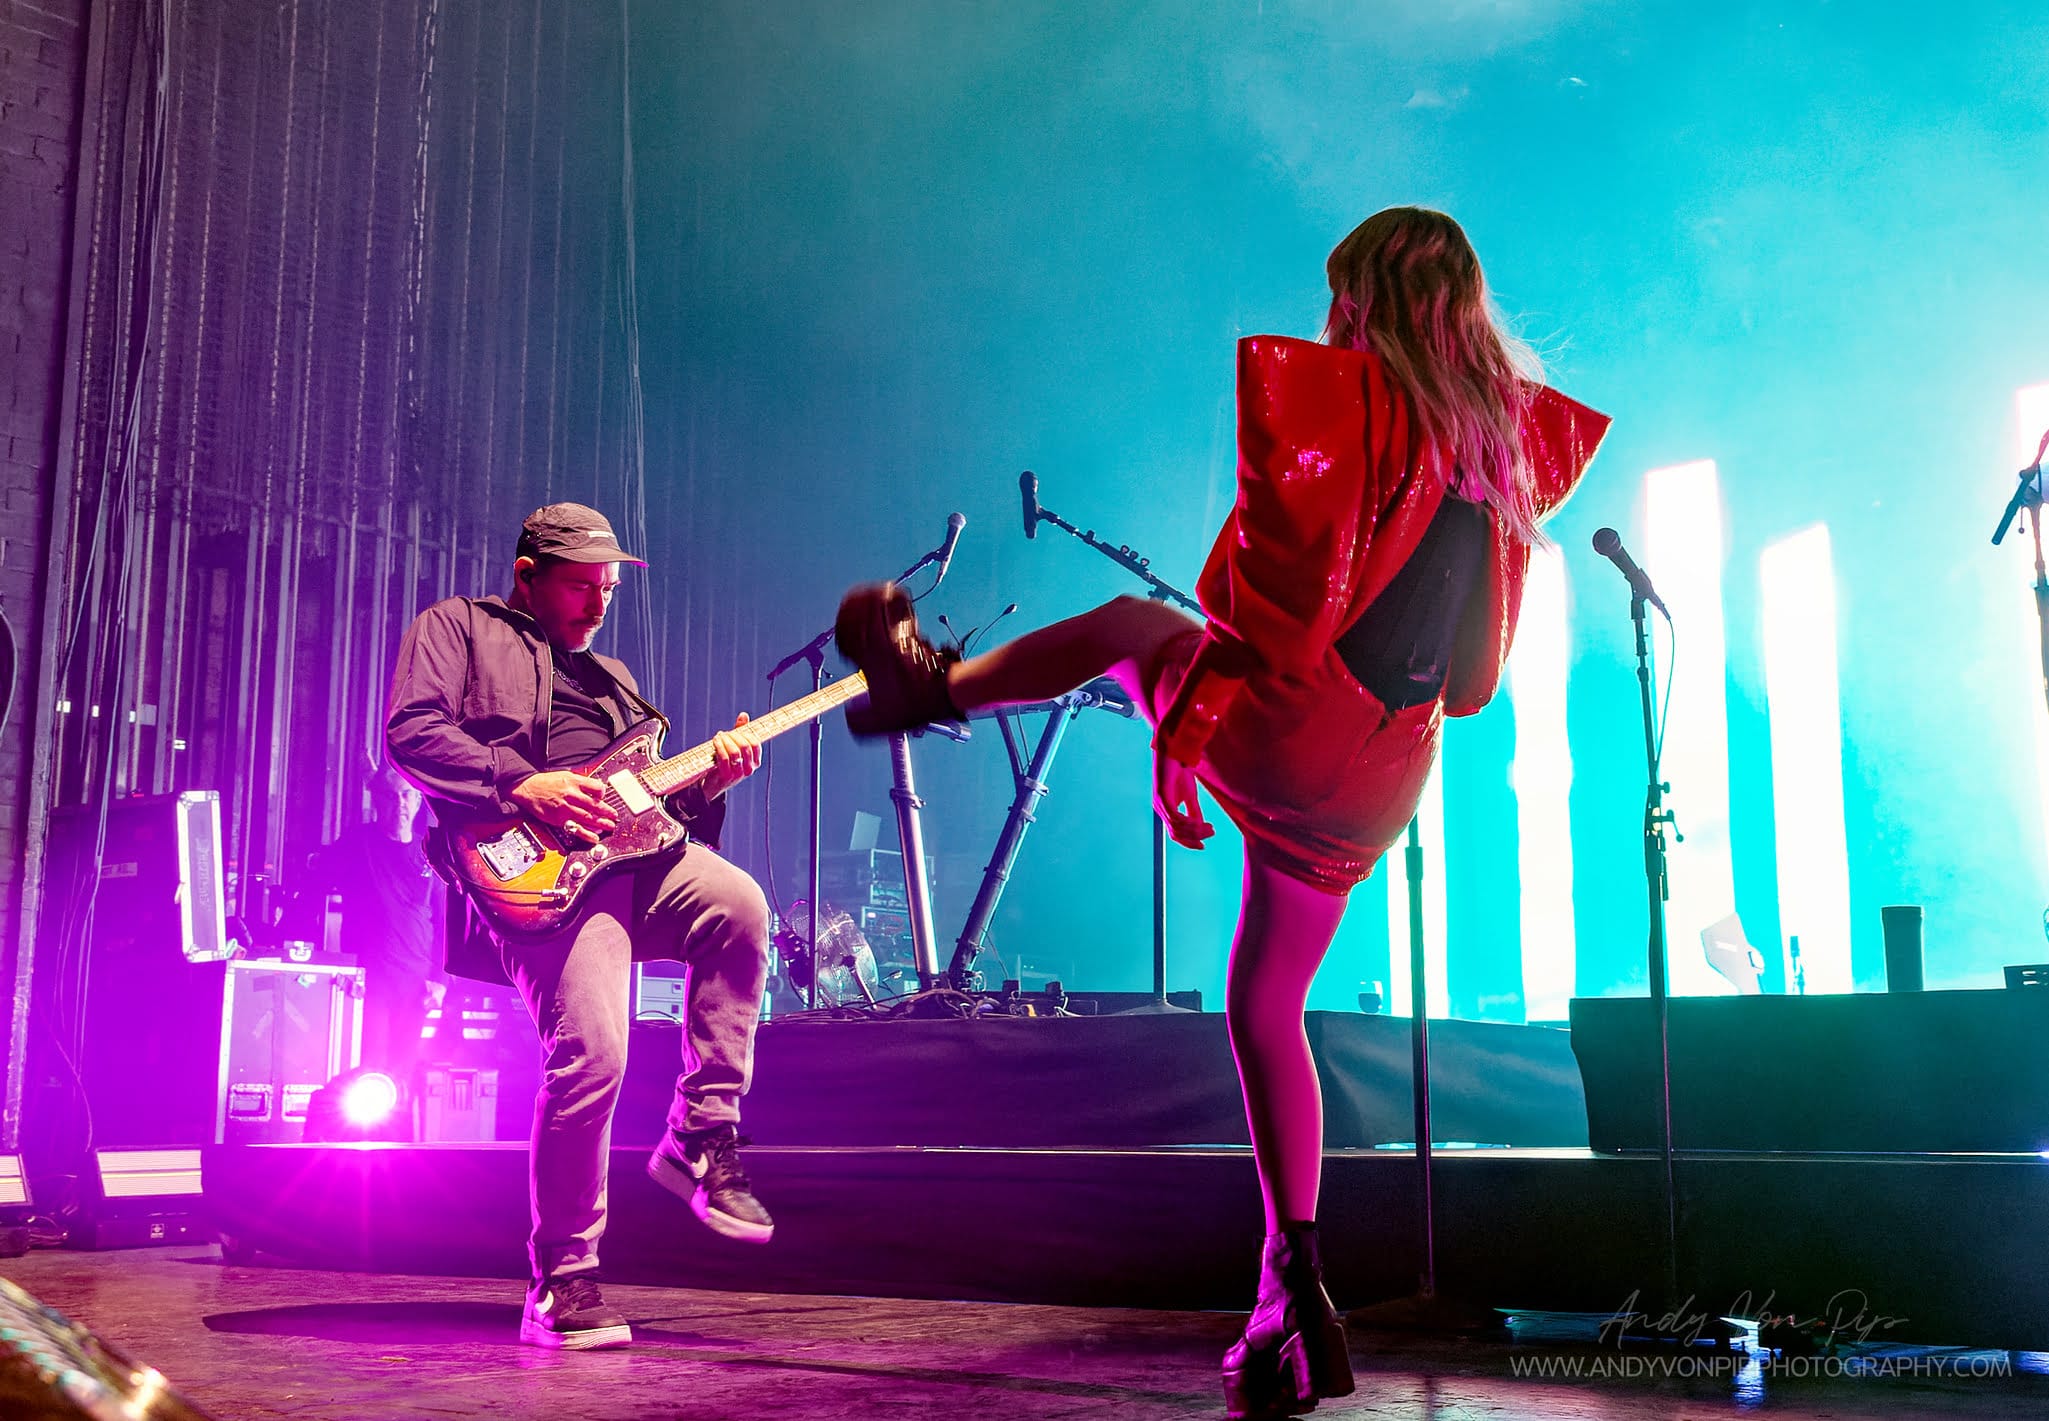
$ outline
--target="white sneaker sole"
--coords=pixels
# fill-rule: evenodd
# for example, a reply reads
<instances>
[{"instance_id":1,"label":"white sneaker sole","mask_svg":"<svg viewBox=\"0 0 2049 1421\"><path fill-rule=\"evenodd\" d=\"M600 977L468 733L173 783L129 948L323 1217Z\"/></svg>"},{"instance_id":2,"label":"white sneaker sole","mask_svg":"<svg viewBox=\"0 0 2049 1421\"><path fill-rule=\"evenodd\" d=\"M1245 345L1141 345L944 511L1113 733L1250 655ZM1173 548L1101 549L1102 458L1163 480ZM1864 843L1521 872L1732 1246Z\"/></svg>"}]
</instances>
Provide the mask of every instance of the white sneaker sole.
<instances>
[{"instance_id":1,"label":"white sneaker sole","mask_svg":"<svg viewBox=\"0 0 2049 1421\"><path fill-rule=\"evenodd\" d=\"M744 1243L765 1244L771 1241L773 1234L773 1224L761 1225L737 1218L712 1209L701 1194L693 1194L689 1201L692 1213L710 1228L721 1235Z\"/></svg>"},{"instance_id":2,"label":"white sneaker sole","mask_svg":"<svg viewBox=\"0 0 2049 1421\"><path fill-rule=\"evenodd\" d=\"M559 1334L532 1318L523 1318L519 1340L524 1344L552 1350L593 1350L626 1347L632 1342L630 1325L620 1325Z\"/></svg>"},{"instance_id":3,"label":"white sneaker sole","mask_svg":"<svg viewBox=\"0 0 2049 1421\"><path fill-rule=\"evenodd\" d=\"M765 1244L773 1240L773 1224L763 1225L736 1218L711 1208L703 1191L698 1188L699 1181L688 1173L687 1169L657 1150L650 1157L647 1167L648 1176L662 1187L686 1202L694 1216L714 1231L728 1238L747 1243Z\"/></svg>"}]
</instances>

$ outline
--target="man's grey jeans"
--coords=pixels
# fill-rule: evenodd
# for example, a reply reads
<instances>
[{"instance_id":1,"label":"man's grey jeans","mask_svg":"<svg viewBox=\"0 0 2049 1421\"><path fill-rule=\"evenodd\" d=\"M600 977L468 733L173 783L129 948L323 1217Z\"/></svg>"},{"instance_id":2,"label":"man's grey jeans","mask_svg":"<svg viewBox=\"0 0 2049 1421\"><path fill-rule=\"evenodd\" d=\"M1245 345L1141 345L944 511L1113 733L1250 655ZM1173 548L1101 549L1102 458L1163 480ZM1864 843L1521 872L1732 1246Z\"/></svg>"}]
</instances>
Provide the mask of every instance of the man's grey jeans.
<instances>
[{"instance_id":1,"label":"man's grey jeans","mask_svg":"<svg viewBox=\"0 0 2049 1421\"><path fill-rule=\"evenodd\" d=\"M747 1091L768 961L769 915L763 893L750 876L704 845L693 843L680 855L664 855L596 885L588 912L574 928L544 940L506 944L502 958L536 1025L543 1054L530 1154L531 1263L536 1279L595 1271L605 1219L612 1118L625 1071L631 1013L631 963L675 959L688 965L682 1072L668 1119L669 1129L687 1131L739 1121L739 1097Z\"/></svg>"}]
</instances>

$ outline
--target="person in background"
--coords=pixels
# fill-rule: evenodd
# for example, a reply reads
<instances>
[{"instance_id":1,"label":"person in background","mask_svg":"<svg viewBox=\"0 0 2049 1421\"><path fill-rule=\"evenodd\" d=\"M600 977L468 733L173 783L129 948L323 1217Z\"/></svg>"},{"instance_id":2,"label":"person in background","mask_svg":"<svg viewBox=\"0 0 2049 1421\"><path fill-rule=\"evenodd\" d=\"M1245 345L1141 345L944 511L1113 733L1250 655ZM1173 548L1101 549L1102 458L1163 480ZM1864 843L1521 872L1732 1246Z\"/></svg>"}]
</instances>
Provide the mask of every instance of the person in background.
<instances>
[{"instance_id":1,"label":"person in background","mask_svg":"<svg viewBox=\"0 0 2049 1421\"><path fill-rule=\"evenodd\" d=\"M365 989L361 1012L361 1065L407 1082L418 1062L427 1014L445 999L446 976L441 957L444 892L424 852L424 796L387 764L379 766L369 779L370 819L347 829L312 856L301 900L316 915L329 893L341 897L340 947L365 970Z\"/></svg>"}]
</instances>

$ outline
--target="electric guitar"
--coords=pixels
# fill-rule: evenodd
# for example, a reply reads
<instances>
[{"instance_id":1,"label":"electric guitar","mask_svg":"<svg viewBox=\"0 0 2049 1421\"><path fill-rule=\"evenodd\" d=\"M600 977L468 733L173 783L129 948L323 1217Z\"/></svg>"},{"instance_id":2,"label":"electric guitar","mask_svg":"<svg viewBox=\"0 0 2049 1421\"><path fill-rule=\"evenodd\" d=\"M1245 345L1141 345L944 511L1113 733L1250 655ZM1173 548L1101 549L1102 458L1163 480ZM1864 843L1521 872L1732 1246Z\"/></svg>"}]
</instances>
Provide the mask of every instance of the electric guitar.
<instances>
[{"instance_id":1,"label":"electric guitar","mask_svg":"<svg viewBox=\"0 0 2049 1421\"><path fill-rule=\"evenodd\" d=\"M650 719L628 729L599 759L574 771L605 784L604 800L617 822L594 842L576 838L529 816L453 816L441 829L446 865L474 906L502 936L531 937L557 933L574 920L592 883L612 869L665 850L687 838L687 828L668 810L664 800L709 775L716 762L711 740L666 759L659 756L663 724ZM857 672L749 722L746 728L764 741L814 720L866 691L865 678Z\"/></svg>"}]
</instances>

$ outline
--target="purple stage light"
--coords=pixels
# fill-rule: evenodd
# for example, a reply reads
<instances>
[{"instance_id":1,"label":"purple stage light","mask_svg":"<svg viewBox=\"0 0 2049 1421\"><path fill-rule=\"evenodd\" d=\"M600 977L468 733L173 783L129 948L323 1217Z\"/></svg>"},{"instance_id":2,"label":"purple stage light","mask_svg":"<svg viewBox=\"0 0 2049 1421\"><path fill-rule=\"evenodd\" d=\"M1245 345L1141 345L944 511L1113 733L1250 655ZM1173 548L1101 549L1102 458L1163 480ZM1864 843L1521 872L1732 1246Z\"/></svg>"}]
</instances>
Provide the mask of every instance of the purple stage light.
<instances>
[{"instance_id":1,"label":"purple stage light","mask_svg":"<svg viewBox=\"0 0 2049 1421\"><path fill-rule=\"evenodd\" d=\"M399 1092L396 1081L383 1073L372 1071L362 1074L348 1085L342 1099L342 1115L353 1127L366 1128L379 1124L390 1117L398 1106Z\"/></svg>"}]
</instances>

